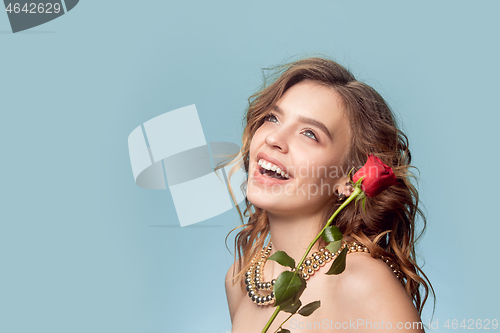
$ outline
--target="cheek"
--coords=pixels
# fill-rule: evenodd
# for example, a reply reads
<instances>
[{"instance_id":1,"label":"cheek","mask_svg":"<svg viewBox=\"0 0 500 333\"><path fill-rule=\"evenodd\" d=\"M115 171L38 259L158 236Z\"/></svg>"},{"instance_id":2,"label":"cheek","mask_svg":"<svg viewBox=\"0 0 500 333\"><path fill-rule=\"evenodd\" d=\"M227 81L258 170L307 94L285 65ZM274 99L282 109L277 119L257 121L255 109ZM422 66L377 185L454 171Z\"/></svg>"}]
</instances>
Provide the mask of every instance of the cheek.
<instances>
[{"instance_id":1,"label":"cheek","mask_svg":"<svg viewBox=\"0 0 500 333\"><path fill-rule=\"evenodd\" d=\"M325 160L323 155L323 158L313 159L310 160L308 170L308 174L310 178L317 182L330 183L336 183L338 179L342 177L342 169L339 165L337 161L329 159L330 160Z\"/></svg>"},{"instance_id":2,"label":"cheek","mask_svg":"<svg viewBox=\"0 0 500 333\"><path fill-rule=\"evenodd\" d=\"M258 129L253 136L250 143L250 150L252 150L252 148L256 146L258 141L260 141L260 133Z\"/></svg>"},{"instance_id":3,"label":"cheek","mask_svg":"<svg viewBox=\"0 0 500 333\"><path fill-rule=\"evenodd\" d=\"M250 148L251 152L253 149L251 148L257 148L264 144L265 143L266 133L262 126L258 129L257 129L252 138L250 144Z\"/></svg>"},{"instance_id":4,"label":"cheek","mask_svg":"<svg viewBox=\"0 0 500 333\"><path fill-rule=\"evenodd\" d=\"M262 124L255 132L252 138L252 143L254 140L257 141L261 140L264 136L264 131Z\"/></svg>"}]
</instances>

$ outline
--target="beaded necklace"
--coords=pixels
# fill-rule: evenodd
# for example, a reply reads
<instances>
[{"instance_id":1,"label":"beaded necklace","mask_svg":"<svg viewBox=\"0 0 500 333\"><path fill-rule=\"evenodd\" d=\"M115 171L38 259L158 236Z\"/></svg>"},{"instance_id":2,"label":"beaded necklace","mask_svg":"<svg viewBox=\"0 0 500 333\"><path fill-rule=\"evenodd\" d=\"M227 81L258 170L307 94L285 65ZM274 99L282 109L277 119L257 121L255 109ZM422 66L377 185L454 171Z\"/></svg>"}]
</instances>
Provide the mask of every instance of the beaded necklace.
<instances>
[{"instance_id":1,"label":"beaded necklace","mask_svg":"<svg viewBox=\"0 0 500 333\"><path fill-rule=\"evenodd\" d=\"M246 290L251 300L259 306L272 305L275 303L275 297L273 289L276 279L273 279L268 282L262 281L263 277L263 271L265 263L270 254L272 247L272 243L268 243L270 244L262 249L261 253L251 260L251 265L245 274L245 278ZM306 281L318 270L327 263L335 259L341 252L344 248L348 249L347 253L358 252L364 252L369 253L368 248L355 242L349 242L343 244L339 250L333 254L325 248L321 248L318 252L314 252L310 257L306 257L303 263L299 268L299 272ZM383 256L379 257L388 264L398 279L402 282L403 275L397 267L397 265L389 258ZM268 291L263 296L259 291Z\"/></svg>"}]
</instances>

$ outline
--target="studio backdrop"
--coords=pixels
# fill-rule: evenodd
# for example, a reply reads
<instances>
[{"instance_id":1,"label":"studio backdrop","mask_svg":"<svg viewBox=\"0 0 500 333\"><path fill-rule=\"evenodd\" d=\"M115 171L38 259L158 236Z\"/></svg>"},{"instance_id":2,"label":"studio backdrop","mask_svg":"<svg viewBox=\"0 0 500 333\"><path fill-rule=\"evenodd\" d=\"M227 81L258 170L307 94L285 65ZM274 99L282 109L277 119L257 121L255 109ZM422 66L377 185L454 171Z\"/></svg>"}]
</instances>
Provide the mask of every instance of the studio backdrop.
<instances>
[{"instance_id":1,"label":"studio backdrop","mask_svg":"<svg viewBox=\"0 0 500 333\"><path fill-rule=\"evenodd\" d=\"M499 318L497 278L498 193L498 79L500 75L498 38L500 6L497 1L312 1L92 1L6 1L0 16L1 211L0 224L0 332L94 333L185 332L224 333L232 330L224 287L224 277L233 260L234 232L224 241L229 231L241 223L226 186L232 181L238 203L245 199L240 187L247 177L242 171L227 179L232 165L214 172L214 166L240 149L244 114L250 96L260 88L267 68L309 56L325 56L335 60L381 93L394 111L404 132L408 135L422 207L427 218L427 228L416 249L419 261L436 290L435 312L430 298L421 317L431 332L482 330Z\"/></svg>"}]
</instances>

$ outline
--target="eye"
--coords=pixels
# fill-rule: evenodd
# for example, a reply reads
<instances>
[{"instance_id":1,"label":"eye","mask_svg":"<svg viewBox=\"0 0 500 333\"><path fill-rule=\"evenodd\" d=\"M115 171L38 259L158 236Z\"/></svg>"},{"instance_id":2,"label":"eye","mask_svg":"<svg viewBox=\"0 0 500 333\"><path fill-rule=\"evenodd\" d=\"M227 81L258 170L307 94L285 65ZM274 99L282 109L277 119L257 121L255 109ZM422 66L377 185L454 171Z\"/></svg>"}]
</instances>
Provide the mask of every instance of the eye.
<instances>
[{"instance_id":1,"label":"eye","mask_svg":"<svg viewBox=\"0 0 500 333\"><path fill-rule=\"evenodd\" d=\"M304 134L310 134L305 136L307 136L312 139L316 141L318 141L318 140L314 131L310 130L306 130L305 132L304 130Z\"/></svg>"},{"instance_id":2,"label":"eye","mask_svg":"<svg viewBox=\"0 0 500 333\"><path fill-rule=\"evenodd\" d=\"M277 121L277 119L275 115L271 113L270 113L264 117L264 121L278 122Z\"/></svg>"}]
</instances>

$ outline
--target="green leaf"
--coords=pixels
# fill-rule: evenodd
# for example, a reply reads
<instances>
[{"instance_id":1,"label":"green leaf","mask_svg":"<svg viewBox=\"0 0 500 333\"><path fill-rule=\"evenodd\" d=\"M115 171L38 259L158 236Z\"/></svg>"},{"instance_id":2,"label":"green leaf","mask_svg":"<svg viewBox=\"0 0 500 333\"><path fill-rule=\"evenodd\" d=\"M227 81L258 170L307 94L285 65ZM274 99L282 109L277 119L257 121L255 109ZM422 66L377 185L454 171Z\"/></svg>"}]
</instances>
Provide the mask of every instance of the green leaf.
<instances>
[{"instance_id":1,"label":"green leaf","mask_svg":"<svg viewBox=\"0 0 500 333\"><path fill-rule=\"evenodd\" d=\"M308 316L312 314L313 312L319 308L321 304L320 301L315 301L306 305L300 309L298 313L303 316Z\"/></svg>"},{"instance_id":2,"label":"green leaf","mask_svg":"<svg viewBox=\"0 0 500 333\"><path fill-rule=\"evenodd\" d=\"M353 172L354 168L353 166L349 171L348 175L347 176L348 180L349 178L349 183L353 184L352 183L352 181L351 178L352 180L351 173Z\"/></svg>"},{"instance_id":3,"label":"green leaf","mask_svg":"<svg viewBox=\"0 0 500 333\"><path fill-rule=\"evenodd\" d=\"M353 185L356 187L361 187L361 186L363 179L367 176L365 175L361 177L356 181L357 182Z\"/></svg>"},{"instance_id":4,"label":"green leaf","mask_svg":"<svg viewBox=\"0 0 500 333\"><path fill-rule=\"evenodd\" d=\"M337 241L330 242L326 247L326 249L330 251L331 253L335 253L336 252L340 249L342 241L341 240L337 240Z\"/></svg>"},{"instance_id":5,"label":"green leaf","mask_svg":"<svg viewBox=\"0 0 500 333\"><path fill-rule=\"evenodd\" d=\"M329 275L336 275L342 273L345 269L345 265L347 252L347 248L345 247L338 256L337 256L332 265L326 274Z\"/></svg>"},{"instance_id":6,"label":"green leaf","mask_svg":"<svg viewBox=\"0 0 500 333\"><path fill-rule=\"evenodd\" d=\"M280 310L293 314L295 314L302 304L300 300L295 301L293 298L281 305L280 306Z\"/></svg>"},{"instance_id":7,"label":"green leaf","mask_svg":"<svg viewBox=\"0 0 500 333\"><path fill-rule=\"evenodd\" d=\"M281 328L283 329L279 329L281 330L277 332L279 333L291 333L289 330L285 329Z\"/></svg>"},{"instance_id":8,"label":"green leaf","mask_svg":"<svg viewBox=\"0 0 500 333\"><path fill-rule=\"evenodd\" d=\"M340 240L344 237L343 236L340 230L337 226L332 226L334 225L327 227L322 234L322 237L327 243L335 241Z\"/></svg>"},{"instance_id":9,"label":"green leaf","mask_svg":"<svg viewBox=\"0 0 500 333\"><path fill-rule=\"evenodd\" d=\"M275 301L274 307L280 305L293 298L299 293L302 293L305 288L305 280L301 279L298 275L293 272L285 271L280 274L277 279L274 285ZM294 299L297 300L298 296Z\"/></svg>"},{"instance_id":10,"label":"green leaf","mask_svg":"<svg viewBox=\"0 0 500 333\"><path fill-rule=\"evenodd\" d=\"M364 211L366 212L365 201L366 203L366 196L364 196L362 200L362 206Z\"/></svg>"},{"instance_id":11,"label":"green leaf","mask_svg":"<svg viewBox=\"0 0 500 333\"><path fill-rule=\"evenodd\" d=\"M300 289L298 291L295 295L293 299L294 299L294 302L297 302L304 291L306 287L306 282L303 278L299 276L300 279L302 284L301 285Z\"/></svg>"},{"instance_id":12,"label":"green leaf","mask_svg":"<svg viewBox=\"0 0 500 333\"><path fill-rule=\"evenodd\" d=\"M266 260L272 260L278 262L280 265L285 266L292 268L295 268L295 263L294 259L287 255L287 253L283 251L277 251Z\"/></svg>"},{"instance_id":13,"label":"green leaf","mask_svg":"<svg viewBox=\"0 0 500 333\"><path fill-rule=\"evenodd\" d=\"M357 205L358 201L362 199L362 195L358 195L355 200L355 207L357 207Z\"/></svg>"}]
</instances>

